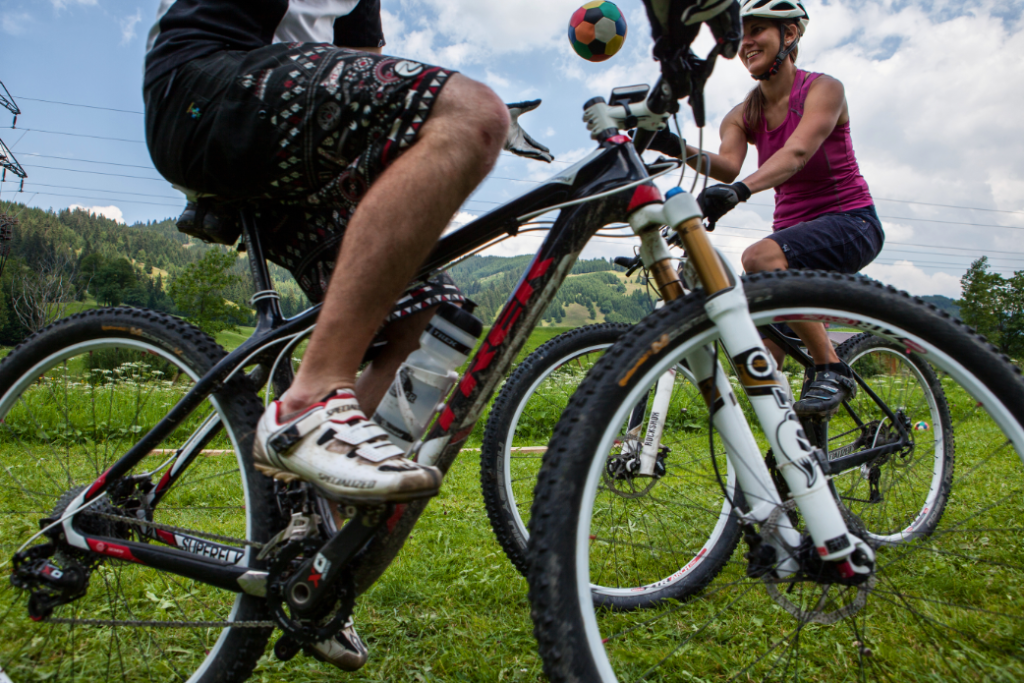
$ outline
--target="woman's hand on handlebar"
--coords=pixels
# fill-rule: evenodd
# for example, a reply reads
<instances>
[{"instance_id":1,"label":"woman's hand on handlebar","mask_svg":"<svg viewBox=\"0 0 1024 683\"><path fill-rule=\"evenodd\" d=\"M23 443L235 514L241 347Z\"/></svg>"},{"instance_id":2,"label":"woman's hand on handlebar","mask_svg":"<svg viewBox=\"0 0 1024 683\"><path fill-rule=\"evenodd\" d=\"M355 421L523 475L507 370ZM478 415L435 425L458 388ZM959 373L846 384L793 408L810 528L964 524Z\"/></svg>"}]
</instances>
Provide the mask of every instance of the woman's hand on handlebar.
<instances>
[{"instance_id":1,"label":"woman's hand on handlebar","mask_svg":"<svg viewBox=\"0 0 1024 683\"><path fill-rule=\"evenodd\" d=\"M741 202L745 202L752 195L749 189L743 182L737 182L730 185L722 184L711 186L702 191L698 197L697 202L708 222L707 231L713 231L718 220Z\"/></svg>"}]
</instances>

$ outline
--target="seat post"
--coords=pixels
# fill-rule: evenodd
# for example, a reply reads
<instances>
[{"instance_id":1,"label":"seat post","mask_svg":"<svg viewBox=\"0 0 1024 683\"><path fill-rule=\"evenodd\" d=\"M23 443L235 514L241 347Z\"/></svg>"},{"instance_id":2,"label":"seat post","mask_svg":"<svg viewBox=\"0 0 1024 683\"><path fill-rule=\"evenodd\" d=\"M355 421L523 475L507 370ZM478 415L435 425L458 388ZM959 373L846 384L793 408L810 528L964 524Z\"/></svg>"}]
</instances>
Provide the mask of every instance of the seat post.
<instances>
[{"instance_id":1,"label":"seat post","mask_svg":"<svg viewBox=\"0 0 1024 683\"><path fill-rule=\"evenodd\" d=\"M242 228L242 237L248 256L249 264L255 290L251 303L256 308L257 316L256 333L271 329L284 319L279 302L280 296L274 289L262 247L252 205L245 205L240 210L240 217Z\"/></svg>"}]
</instances>

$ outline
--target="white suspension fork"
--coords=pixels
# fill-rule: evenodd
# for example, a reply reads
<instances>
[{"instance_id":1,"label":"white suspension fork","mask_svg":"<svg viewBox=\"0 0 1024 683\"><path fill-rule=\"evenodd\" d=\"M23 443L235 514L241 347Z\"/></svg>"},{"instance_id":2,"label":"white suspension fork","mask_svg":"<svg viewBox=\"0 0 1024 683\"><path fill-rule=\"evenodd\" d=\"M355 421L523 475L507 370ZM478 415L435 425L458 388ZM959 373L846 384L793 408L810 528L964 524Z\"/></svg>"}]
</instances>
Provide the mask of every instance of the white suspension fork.
<instances>
[{"instance_id":1,"label":"white suspension fork","mask_svg":"<svg viewBox=\"0 0 1024 683\"><path fill-rule=\"evenodd\" d=\"M850 534L819 462L819 452L812 447L793 411L791 399L779 383L775 365L752 321L741 281L711 247L701 223L701 213L692 194L673 190L665 203L650 203L635 210L629 217L630 223L643 242L641 253L663 258L669 253L658 228L666 224L679 232L697 273L709 293L704 308L719 330L724 348L751 403L792 496L801 512L820 559L839 562L860 548L870 561L874 554L862 540ZM705 351L692 354L687 360L697 380L708 384L709 398L722 408L715 415L715 426L726 441L730 466L735 467L738 482L752 508L752 520L760 522L782 502L723 370L719 366L713 394L709 382L718 361ZM780 532L788 543L793 536L780 525ZM846 570L854 571L849 563L843 563Z\"/></svg>"}]
</instances>

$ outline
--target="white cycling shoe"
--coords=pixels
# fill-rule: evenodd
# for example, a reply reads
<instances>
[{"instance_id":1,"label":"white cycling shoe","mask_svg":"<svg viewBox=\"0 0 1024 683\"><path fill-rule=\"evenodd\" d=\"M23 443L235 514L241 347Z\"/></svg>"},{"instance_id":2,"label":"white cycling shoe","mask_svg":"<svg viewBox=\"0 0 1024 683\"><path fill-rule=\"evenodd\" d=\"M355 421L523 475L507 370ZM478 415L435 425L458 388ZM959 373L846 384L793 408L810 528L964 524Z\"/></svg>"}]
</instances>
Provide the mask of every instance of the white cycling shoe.
<instances>
[{"instance_id":1,"label":"white cycling shoe","mask_svg":"<svg viewBox=\"0 0 1024 683\"><path fill-rule=\"evenodd\" d=\"M436 495L443 477L437 468L421 465L404 457L404 452L393 444L382 429L367 419L351 390L339 390L287 421L280 422L280 402L276 401L267 409L258 423L253 455L256 468L266 475L287 481L302 479L312 483L331 500L361 502L400 502Z\"/></svg>"},{"instance_id":2,"label":"white cycling shoe","mask_svg":"<svg viewBox=\"0 0 1024 683\"><path fill-rule=\"evenodd\" d=\"M307 648L307 653L320 661L328 663L344 671L356 671L364 665L368 658L368 649L354 629L353 623L350 618L340 632L330 639L316 644Z\"/></svg>"}]
</instances>

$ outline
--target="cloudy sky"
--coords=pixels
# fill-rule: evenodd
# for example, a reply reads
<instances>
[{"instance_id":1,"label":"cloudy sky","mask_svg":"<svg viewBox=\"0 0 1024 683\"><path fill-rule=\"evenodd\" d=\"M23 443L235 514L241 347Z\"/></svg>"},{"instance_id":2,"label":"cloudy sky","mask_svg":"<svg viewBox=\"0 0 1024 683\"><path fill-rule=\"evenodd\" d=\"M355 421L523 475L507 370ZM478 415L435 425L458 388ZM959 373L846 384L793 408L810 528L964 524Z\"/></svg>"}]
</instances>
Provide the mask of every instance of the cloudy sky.
<instances>
[{"instance_id":1,"label":"cloudy sky","mask_svg":"<svg viewBox=\"0 0 1024 683\"><path fill-rule=\"evenodd\" d=\"M1006 275L1024 268L1024 64L1024 25L1021 0L860 0L847 2L806 0L811 20L797 63L804 69L830 74L845 83L856 153L885 225L888 243L867 274L919 294L959 295L959 278L973 259L987 254L995 269ZM0 109L0 135L29 173L22 195L9 174L0 196L47 208L82 206L128 223L176 216L185 202L152 168L143 140L140 87L145 36L155 16L157 0L0 0L0 78L23 111L14 130L9 116ZM480 215L524 191L593 149L581 120L581 103L618 85L653 82L657 74L650 52L649 32L640 0L620 0L630 30L621 54L601 64L586 63L572 52L565 36L566 22L581 0L382 0L389 53L452 67L493 87L508 102L542 97L543 107L523 117L523 126L552 149L558 160L551 166L504 155L491 177L464 206L456 221ZM761 193L727 217L713 239L736 262L742 249L771 230L772 193ZM753 83L738 61L720 61L707 88L709 123L704 132L704 146L717 151L719 125L726 112L742 99ZM631 241L602 239L589 246L587 255L613 256L631 252ZM526 235L502 244L495 253L523 253L535 250L538 238ZM688 116L680 116L685 136L694 144L699 134ZM754 171L757 154L751 149L743 174ZM700 53L711 47L707 35L695 45Z\"/></svg>"}]
</instances>

